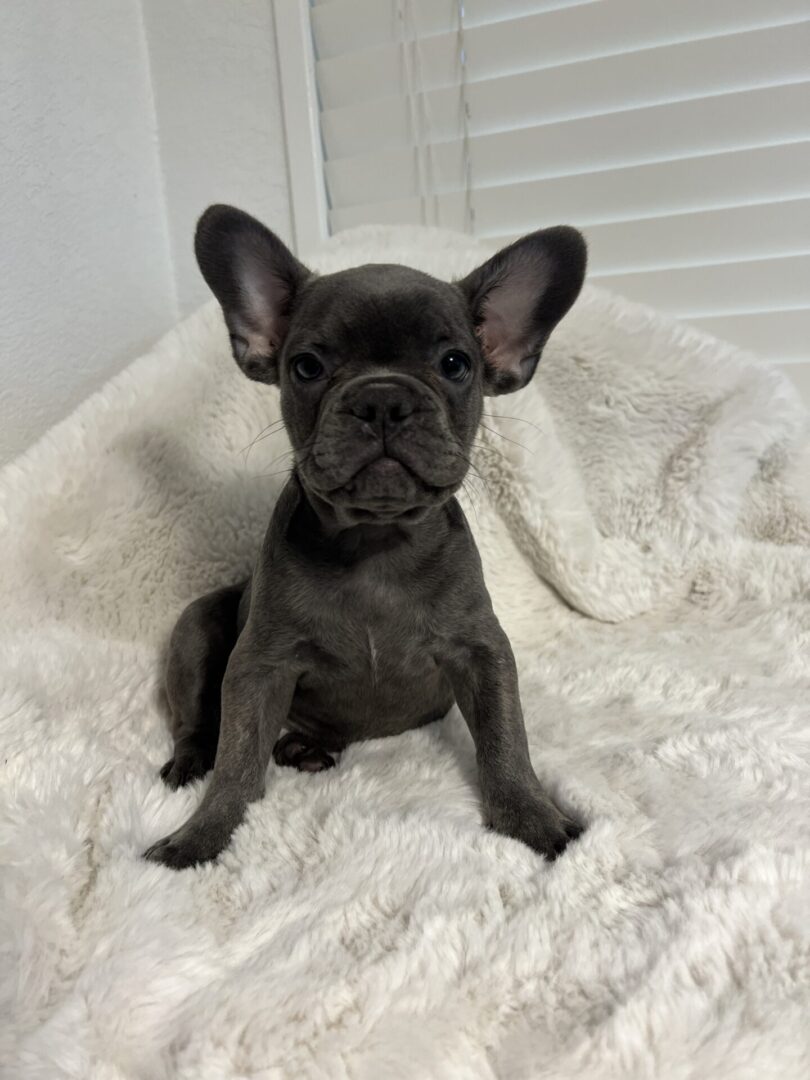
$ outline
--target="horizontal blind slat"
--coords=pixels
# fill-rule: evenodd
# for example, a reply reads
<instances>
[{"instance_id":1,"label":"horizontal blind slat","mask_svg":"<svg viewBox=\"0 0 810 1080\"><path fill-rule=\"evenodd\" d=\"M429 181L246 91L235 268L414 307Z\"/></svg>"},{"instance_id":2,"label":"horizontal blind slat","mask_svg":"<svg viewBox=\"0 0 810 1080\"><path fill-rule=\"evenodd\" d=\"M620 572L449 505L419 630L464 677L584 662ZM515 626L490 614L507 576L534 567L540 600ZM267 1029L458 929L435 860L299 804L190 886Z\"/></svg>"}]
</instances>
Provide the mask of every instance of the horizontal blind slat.
<instances>
[{"instance_id":1,"label":"horizontal blind slat","mask_svg":"<svg viewBox=\"0 0 810 1080\"><path fill-rule=\"evenodd\" d=\"M810 138L810 82L705 98L470 138L469 152L473 182L477 188L580 173L757 146L774 145ZM327 182L332 206L347 206L419 195L419 181L413 149L395 149L348 159L337 159L326 163ZM432 188L440 194L461 188L464 178L464 145L458 141L433 146L429 162Z\"/></svg>"},{"instance_id":2,"label":"horizontal blind slat","mask_svg":"<svg viewBox=\"0 0 810 1080\"><path fill-rule=\"evenodd\" d=\"M478 25L534 13L540 11L550 10L587 3L602 2L602 0L497 0L493 6L493 0L464 0L465 18L469 20L470 25ZM321 8L327 5L337 7L342 5L350 12L359 0L310 0L310 4L313 9ZM429 5L433 0L418 0L419 5ZM378 0L365 0L366 3L374 3Z\"/></svg>"},{"instance_id":3,"label":"horizontal blind slat","mask_svg":"<svg viewBox=\"0 0 810 1080\"><path fill-rule=\"evenodd\" d=\"M397 26L397 5L395 0L333 0L329 5L314 6L311 21L317 56L326 59L349 52L354 53L398 40L398 34L430 36L455 30L458 26L459 0L408 0L408 23L404 26ZM482 26L491 23L596 2L600 0L512 0L495 4L490 0L464 0L464 25L468 27Z\"/></svg>"},{"instance_id":4,"label":"horizontal blind slat","mask_svg":"<svg viewBox=\"0 0 810 1080\"><path fill-rule=\"evenodd\" d=\"M658 217L591 227L584 230L589 245L589 273L593 276L738 260L748 260L798 254L810 254L810 197L804 199ZM807 295L810 301L810 281Z\"/></svg>"},{"instance_id":5,"label":"horizontal blind slat","mask_svg":"<svg viewBox=\"0 0 810 1080\"><path fill-rule=\"evenodd\" d=\"M810 338L810 307L802 309L771 312L750 312L727 316L719 316L690 319L691 323L715 336L777 362L803 361L808 357ZM810 375L810 363L807 371Z\"/></svg>"},{"instance_id":6,"label":"horizontal blind slat","mask_svg":"<svg viewBox=\"0 0 810 1080\"><path fill-rule=\"evenodd\" d=\"M810 140L778 147L740 151L559 178L498 186L472 192L476 232L482 238L525 233L537 228L568 221L582 227L673 214L808 197L810 193ZM333 232L367 222L390 224L422 221L421 200L413 198L347 207L333 207L329 214ZM453 193L429 202L439 213L426 219L429 223L464 229L464 194Z\"/></svg>"},{"instance_id":7,"label":"horizontal blind slat","mask_svg":"<svg viewBox=\"0 0 810 1080\"><path fill-rule=\"evenodd\" d=\"M472 81L624 53L655 46L715 36L759 27L766 28L799 21L807 17L807 0L711 0L682 0L664 5L643 0L611 0L473 27L464 33L467 78ZM392 39L392 44L318 61L317 77L322 107L327 110L380 96L405 94L408 87L402 46ZM420 85L425 90L458 84L458 34L444 33L420 41L418 52Z\"/></svg>"},{"instance_id":8,"label":"horizontal blind slat","mask_svg":"<svg viewBox=\"0 0 810 1080\"><path fill-rule=\"evenodd\" d=\"M805 80L810 70L810 5L807 22L764 30L751 30L715 38L646 49L633 53L470 83L464 91L468 106L468 131L473 136L497 131L608 113L613 111ZM391 148L412 146L409 102L403 97L379 97L359 104L322 112L322 129L327 159L349 157ZM460 130L460 89L456 86L429 92L420 104L427 116L432 140L440 143L458 137Z\"/></svg>"},{"instance_id":9,"label":"horizontal blind slat","mask_svg":"<svg viewBox=\"0 0 810 1080\"><path fill-rule=\"evenodd\" d=\"M774 259L657 271L603 276L598 279L599 285L687 320L755 311L775 311L800 308L808 305L808 282L810 278L810 254Z\"/></svg>"}]
</instances>

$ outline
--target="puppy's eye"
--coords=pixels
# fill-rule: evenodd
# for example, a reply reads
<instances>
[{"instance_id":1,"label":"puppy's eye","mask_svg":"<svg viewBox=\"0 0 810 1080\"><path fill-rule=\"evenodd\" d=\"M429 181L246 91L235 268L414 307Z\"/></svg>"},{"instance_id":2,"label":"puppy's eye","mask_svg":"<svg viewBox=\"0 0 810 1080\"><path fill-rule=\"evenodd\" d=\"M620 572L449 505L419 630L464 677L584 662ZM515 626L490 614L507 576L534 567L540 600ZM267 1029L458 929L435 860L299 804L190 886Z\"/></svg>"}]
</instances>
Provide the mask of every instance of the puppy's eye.
<instances>
[{"instance_id":1,"label":"puppy's eye","mask_svg":"<svg viewBox=\"0 0 810 1080\"><path fill-rule=\"evenodd\" d=\"M466 378L471 369L471 363L467 355L460 351L455 350L445 354L440 363L441 372L446 379L456 382L461 382Z\"/></svg>"},{"instance_id":2,"label":"puppy's eye","mask_svg":"<svg viewBox=\"0 0 810 1080\"><path fill-rule=\"evenodd\" d=\"M313 381L321 377L324 373L324 369L323 365L315 355L310 353L304 353L295 357L292 362L292 368L297 378L301 381Z\"/></svg>"}]
</instances>

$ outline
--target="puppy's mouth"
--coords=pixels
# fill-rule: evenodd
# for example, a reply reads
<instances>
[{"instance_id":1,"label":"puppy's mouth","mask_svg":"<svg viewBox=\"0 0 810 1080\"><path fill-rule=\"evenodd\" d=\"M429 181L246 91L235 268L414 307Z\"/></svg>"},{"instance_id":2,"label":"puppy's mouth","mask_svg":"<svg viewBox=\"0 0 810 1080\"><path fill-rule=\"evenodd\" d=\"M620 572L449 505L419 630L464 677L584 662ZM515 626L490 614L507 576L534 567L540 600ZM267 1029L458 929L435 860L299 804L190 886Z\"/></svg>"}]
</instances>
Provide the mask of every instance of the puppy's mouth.
<instances>
[{"instance_id":1,"label":"puppy's mouth","mask_svg":"<svg viewBox=\"0 0 810 1080\"><path fill-rule=\"evenodd\" d=\"M356 522L418 522L429 509L447 495L448 487L436 487L428 484L398 458L383 454L359 468L345 484L324 494L330 503L339 508L344 516Z\"/></svg>"}]
</instances>

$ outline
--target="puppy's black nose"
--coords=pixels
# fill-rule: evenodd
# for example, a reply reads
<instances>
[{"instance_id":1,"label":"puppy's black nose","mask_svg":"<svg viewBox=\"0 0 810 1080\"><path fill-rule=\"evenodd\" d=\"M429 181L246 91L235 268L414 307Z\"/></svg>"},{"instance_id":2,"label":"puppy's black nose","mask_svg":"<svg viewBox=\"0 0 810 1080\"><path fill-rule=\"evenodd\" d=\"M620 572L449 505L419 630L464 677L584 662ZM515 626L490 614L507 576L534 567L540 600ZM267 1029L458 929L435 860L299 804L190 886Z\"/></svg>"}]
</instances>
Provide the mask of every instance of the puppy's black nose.
<instances>
[{"instance_id":1,"label":"puppy's black nose","mask_svg":"<svg viewBox=\"0 0 810 1080\"><path fill-rule=\"evenodd\" d=\"M399 382L381 381L368 382L355 388L346 404L349 412L363 422L382 427L389 431L397 427L416 410L417 403L414 392L410 387Z\"/></svg>"}]
</instances>

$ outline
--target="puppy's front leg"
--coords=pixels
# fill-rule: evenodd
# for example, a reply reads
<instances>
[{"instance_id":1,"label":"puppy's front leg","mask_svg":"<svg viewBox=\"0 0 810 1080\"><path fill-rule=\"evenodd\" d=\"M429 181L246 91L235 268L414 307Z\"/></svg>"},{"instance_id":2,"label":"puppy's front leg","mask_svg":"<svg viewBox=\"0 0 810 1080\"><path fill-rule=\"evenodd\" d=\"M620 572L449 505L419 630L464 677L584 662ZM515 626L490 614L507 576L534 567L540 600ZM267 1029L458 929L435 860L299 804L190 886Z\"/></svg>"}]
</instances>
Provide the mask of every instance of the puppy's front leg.
<instances>
[{"instance_id":1,"label":"puppy's front leg","mask_svg":"<svg viewBox=\"0 0 810 1080\"><path fill-rule=\"evenodd\" d=\"M549 859L554 859L583 828L560 810L542 787L532 767L520 702L516 666L509 641L493 615L477 642L456 641L447 671L458 703L473 736L486 821L495 831L520 840Z\"/></svg>"},{"instance_id":2,"label":"puppy's front leg","mask_svg":"<svg viewBox=\"0 0 810 1080\"><path fill-rule=\"evenodd\" d=\"M214 859L226 846L233 832L243 819L248 803L261 798L264 793L266 771L273 746L289 710L299 673L286 664L268 665L259 649L253 646L247 627L231 655L222 686L222 717L218 748L211 781L199 806L192 816L180 829L151 846L145 853L146 858L178 870Z\"/></svg>"}]
</instances>

